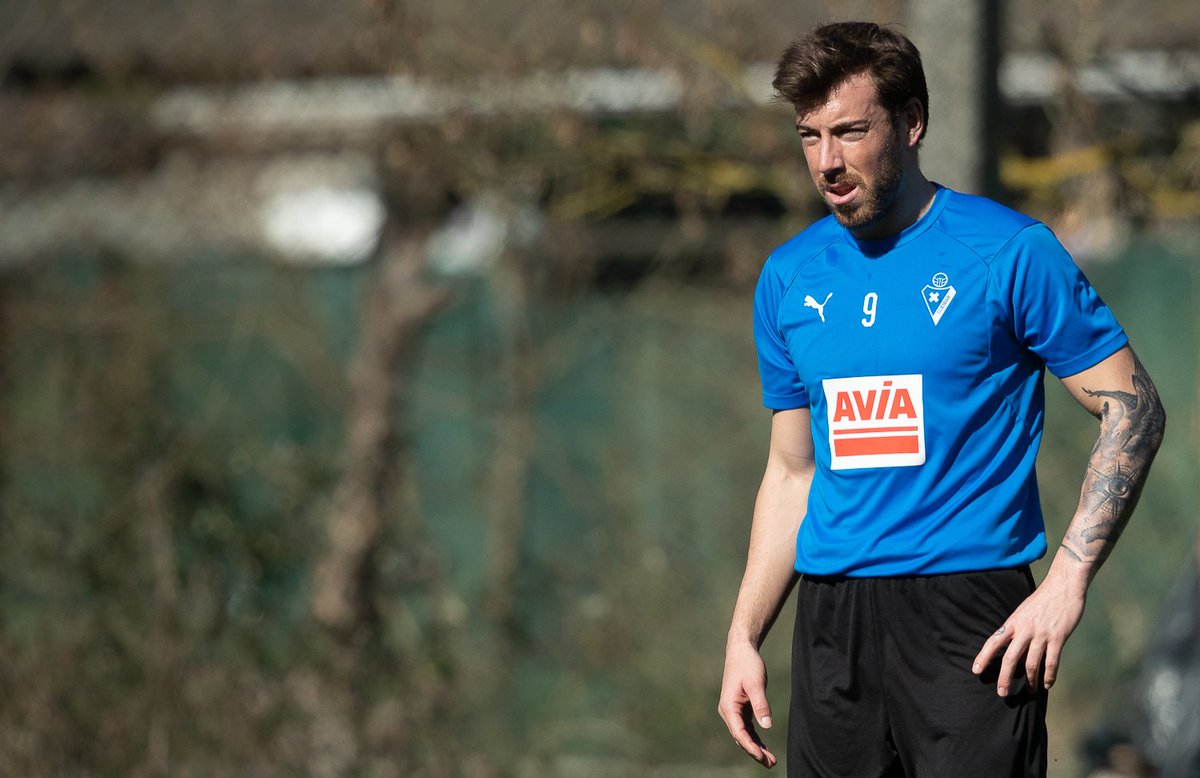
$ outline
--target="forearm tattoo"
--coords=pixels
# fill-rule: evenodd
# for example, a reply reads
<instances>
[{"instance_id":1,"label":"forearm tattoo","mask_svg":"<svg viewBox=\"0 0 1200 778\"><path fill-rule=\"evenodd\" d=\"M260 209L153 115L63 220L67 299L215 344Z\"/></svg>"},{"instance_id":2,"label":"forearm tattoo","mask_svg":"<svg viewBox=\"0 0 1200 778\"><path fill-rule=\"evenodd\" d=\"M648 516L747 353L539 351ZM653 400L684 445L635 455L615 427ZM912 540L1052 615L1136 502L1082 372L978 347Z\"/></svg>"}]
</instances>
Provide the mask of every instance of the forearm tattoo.
<instances>
[{"instance_id":1,"label":"forearm tattoo","mask_svg":"<svg viewBox=\"0 0 1200 778\"><path fill-rule=\"evenodd\" d=\"M1100 413L1100 434L1090 456L1081 492L1080 509L1063 539L1062 548L1078 561L1100 564L1107 558L1133 511L1165 429L1165 414L1156 390L1144 368L1135 357L1135 369L1132 375L1133 393L1111 389L1084 390L1088 396L1106 398Z\"/></svg>"}]
</instances>

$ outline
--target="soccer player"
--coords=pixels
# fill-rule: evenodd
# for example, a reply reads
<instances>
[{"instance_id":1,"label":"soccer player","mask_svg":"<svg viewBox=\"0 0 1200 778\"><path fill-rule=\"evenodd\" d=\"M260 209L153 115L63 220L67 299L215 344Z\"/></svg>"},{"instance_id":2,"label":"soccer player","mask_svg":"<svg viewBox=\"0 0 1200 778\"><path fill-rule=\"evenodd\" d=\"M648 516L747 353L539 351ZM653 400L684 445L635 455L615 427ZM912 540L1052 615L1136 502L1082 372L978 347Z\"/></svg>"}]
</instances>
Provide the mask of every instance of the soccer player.
<instances>
[{"instance_id":1,"label":"soccer player","mask_svg":"<svg viewBox=\"0 0 1200 778\"><path fill-rule=\"evenodd\" d=\"M754 301L754 326L764 403L773 412L768 460L753 512L748 559L728 634L719 712L737 744L767 768L778 762L755 728L772 726L760 646L791 588L798 588L787 755L790 776L1042 776L1047 769L1045 707L1065 642L1081 619L1087 588L1130 517L1163 434L1165 418L1156 390L1114 317L1046 226L986 199L954 192L924 178L917 153L928 123L928 97L919 52L905 36L871 23L824 25L787 48L776 70L774 89L795 107L796 125L813 183L832 213L775 250L763 268ZM1044 368L1100 421L1098 438L1083 475L1080 501L1044 580L1035 587L1028 565L1048 550L1033 466L1042 434Z\"/></svg>"}]
</instances>

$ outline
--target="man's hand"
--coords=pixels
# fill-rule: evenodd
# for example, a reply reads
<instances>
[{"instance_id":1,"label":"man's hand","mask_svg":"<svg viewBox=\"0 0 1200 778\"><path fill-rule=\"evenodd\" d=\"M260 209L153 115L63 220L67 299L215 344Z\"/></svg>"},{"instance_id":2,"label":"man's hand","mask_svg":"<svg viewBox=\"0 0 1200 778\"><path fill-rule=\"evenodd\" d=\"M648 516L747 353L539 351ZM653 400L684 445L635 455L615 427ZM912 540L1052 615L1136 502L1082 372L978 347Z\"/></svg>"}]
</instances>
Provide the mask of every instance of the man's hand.
<instances>
[{"instance_id":1,"label":"man's hand","mask_svg":"<svg viewBox=\"0 0 1200 778\"><path fill-rule=\"evenodd\" d=\"M1036 692L1041 677L1043 686L1048 690L1057 678L1063 646L1081 620L1084 609L1087 583L1075 577L1058 574L1052 569L1045 580L1014 612L985 643L973 663L973 672L980 676L1002 650L1003 656L997 682L997 694L1007 696L1014 688L1014 679L1022 671L1029 689Z\"/></svg>"},{"instance_id":2,"label":"man's hand","mask_svg":"<svg viewBox=\"0 0 1200 778\"><path fill-rule=\"evenodd\" d=\"M735 741L751 757L767 768L773 767L778 760L762 741L754 726L756 720L764 728L771 728L771 715L765 692L767 680L765 665L758 651L749 643L728 646L718 711Z\"/></svg>"}]
</instances>

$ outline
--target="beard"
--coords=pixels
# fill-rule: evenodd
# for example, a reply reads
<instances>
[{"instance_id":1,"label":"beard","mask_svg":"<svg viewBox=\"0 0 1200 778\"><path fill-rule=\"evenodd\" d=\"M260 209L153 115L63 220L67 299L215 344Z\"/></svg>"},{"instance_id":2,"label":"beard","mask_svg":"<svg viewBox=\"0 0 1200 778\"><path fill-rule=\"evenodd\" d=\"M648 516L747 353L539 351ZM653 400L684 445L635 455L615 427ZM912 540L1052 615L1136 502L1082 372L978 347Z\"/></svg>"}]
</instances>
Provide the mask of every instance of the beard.
<instances>
[{"instance_id":1,"label":"beard","mask_svg":"<svg viewBox=\"0 0 1200 778\"><path fill-rule=\"evenodd\" d=\"M890 134L875 170L875 180L869 187L860 176L846 172L825 180L825 185L851 184L858 187L860 196L850 203L835 205L822 196L826 206L842 226L849 229L859 229L871 226L880 221L894 206L898 197L902 175L900 155L894 138Z\"/></svg>"}]
</instances>

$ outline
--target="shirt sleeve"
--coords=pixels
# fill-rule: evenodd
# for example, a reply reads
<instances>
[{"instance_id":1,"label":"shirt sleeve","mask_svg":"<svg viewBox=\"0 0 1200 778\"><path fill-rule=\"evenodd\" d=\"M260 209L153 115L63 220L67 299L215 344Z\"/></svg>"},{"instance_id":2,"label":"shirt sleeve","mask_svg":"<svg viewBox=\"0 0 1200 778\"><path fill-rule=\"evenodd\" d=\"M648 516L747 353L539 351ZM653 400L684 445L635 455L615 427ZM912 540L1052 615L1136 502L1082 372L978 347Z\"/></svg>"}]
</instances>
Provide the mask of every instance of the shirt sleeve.
<instances>
[{"instance_id":1,"label":"shirt sleeve","mask_svg":"<svg viewBox=\"0 0 1200 778\"><path fill-rule=\"evenodd\" d=\"M1035 224L1019 232L1005 249L1010 266L1011 300L1014 333L1019 342L1042 359L1048 369L1059 378L1070 376L1096 364L1129 343L1125 333L1113 314L1054 235L1045 225Z\"/></svg>"},{"instance_id":2,"label":"shirt sleeve","mask_svg":"<svg viewBox=\"0 0 1200 778\"><path fill-rule=\"evenodd\" d=\"M763 396L763 405L774 410L787 410L809 406L809 400L807 392L791 359L779 326L779 312L786 289L769 261L760 276L754 299L754 330L759 372Z\"/></svg>"}]
</instances>

